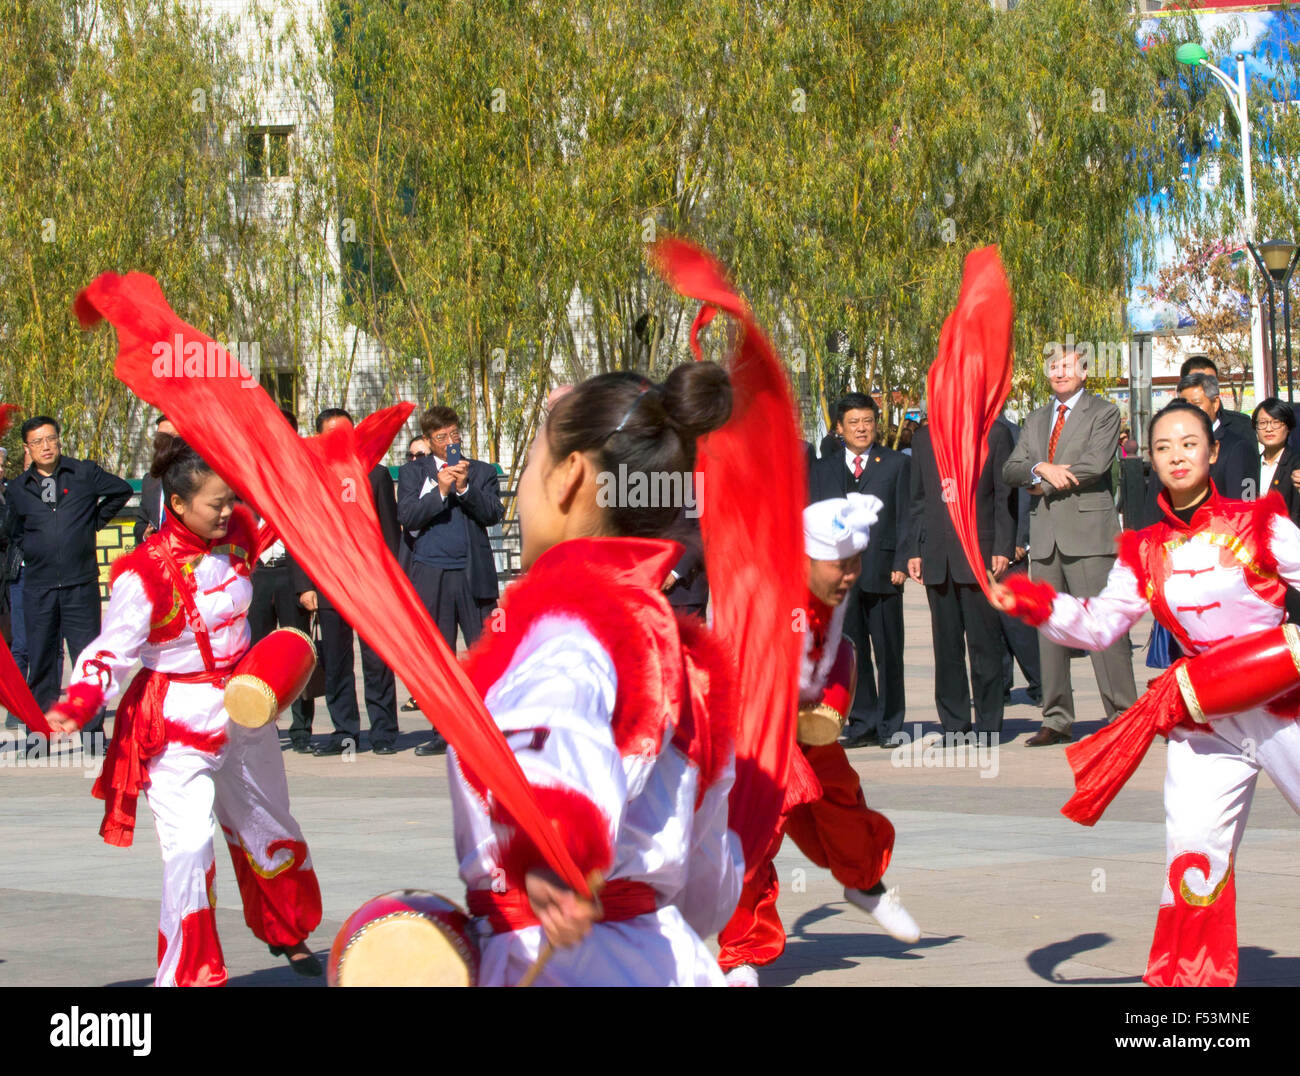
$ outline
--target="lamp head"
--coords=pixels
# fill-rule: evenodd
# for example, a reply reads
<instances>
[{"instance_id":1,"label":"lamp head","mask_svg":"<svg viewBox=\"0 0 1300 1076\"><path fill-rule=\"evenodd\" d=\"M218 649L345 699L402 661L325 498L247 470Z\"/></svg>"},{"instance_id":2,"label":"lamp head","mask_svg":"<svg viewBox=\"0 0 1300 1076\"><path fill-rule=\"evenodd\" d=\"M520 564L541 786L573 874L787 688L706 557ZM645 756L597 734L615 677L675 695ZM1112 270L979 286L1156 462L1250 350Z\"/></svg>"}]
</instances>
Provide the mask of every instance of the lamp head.
<instances>
[{"instance_id":1,"label":"lamp head","mask_svg":"<svg viewBox=\"0 0 1300 1076\"><path fill-rule=\"evenodd\" d=\"M1176 51L1176 60L1180 63L1196 66L1208 62L1208 55L1203 46L1196 42L1187 42L1180 45Z\"/></svg>"},{"instance_id":2,"label":"lamp head","mask_svg":"<svg viewBox=\"0 0 1300 1076\"><path fill-rule=\"evenodd\" d=\"M1286 277L1292 256L1296 249L1296 244L1285 240L1274 239L1259 244L1259 252L1271 276L1276 281L1281 281Z\"/></svg>"}]
</instances>

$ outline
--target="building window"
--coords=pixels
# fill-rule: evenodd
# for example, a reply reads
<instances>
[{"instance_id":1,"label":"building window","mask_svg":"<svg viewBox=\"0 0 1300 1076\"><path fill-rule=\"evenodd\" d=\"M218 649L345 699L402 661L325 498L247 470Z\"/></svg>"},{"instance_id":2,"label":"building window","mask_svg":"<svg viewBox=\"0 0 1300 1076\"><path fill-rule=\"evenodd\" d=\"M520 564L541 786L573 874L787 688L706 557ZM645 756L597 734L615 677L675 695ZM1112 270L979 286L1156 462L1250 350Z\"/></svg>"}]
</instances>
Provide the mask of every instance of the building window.
<instances>
[{"instance_id":1,"label":"building window","mask_svg":"<svg viewBox=\"0 0 1300 1076\"><path fill-rule=\"evenodd\" d=\"M261 179L289 177L289 146L292 127L250 127L245 130L245 171L247 177Z\"/></svg>"},{"instance_id":2,"label":"building window","mask_svg":"<svg viewBox=\"0 0 1300 1076\"><path fill-rule=\"evenodd\" d=\"M287 410L297 415L297 373L293 370L269 369L262 372L259 377L259 382L275 402L277 407Z\"/></svg>"}]
</instances>

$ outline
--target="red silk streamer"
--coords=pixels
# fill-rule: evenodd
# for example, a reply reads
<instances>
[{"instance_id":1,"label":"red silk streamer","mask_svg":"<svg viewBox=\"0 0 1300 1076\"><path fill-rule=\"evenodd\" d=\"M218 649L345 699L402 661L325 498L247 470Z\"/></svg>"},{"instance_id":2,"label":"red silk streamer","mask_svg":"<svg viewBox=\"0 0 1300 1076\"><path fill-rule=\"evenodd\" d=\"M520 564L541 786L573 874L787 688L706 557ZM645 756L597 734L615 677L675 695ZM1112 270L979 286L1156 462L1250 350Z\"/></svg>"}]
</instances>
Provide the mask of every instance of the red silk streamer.
<instances>
[{"instance_id":1,"label":"red silk streamer","mask_svg":"<svg viewBox=\"0 0 1300 1076\"><path fill-rule=\"evenodd\" d=\"M354 429L344 426L305 440L295 434L268 395L214 342L173 313L156 281L148 275L104 273L78 296L75 309L84 328L106 318L118 332L117 376L140 397L164 411L181 436L270 524L302 567L343 616L410 689L426 714L438 713L438 728L536 844L552 868L577 892L589 896L589 889L552 824L541 812L518 762L382 538L367 476L413 408L408 402L371 415Z\"/></svg>"},{"instance_id":2,"label":"red silk streamer","mask_svg":"<svg viewBox=\"0 0 1300 1076\"><path fill-rule=\"evenodd\" d=\"M1011 383L1013 305L1008 283L995 246L988 246L967 255L958 304L942 327L938 357L929 370L927 381L929 429L948 510L970 567L986 595L990 595L987 571L977 540L975 492L987 455L987 435L1005 403Z\"/></svg>"},{"instance_id":3,"label":"red silk streamer","mask_svg":"<svg viewBox=\"0 0 1300 1076\"><path fill-rule=\"evenodd\" d=\"M2 437L7 433L11 426L13 421L13 415L17 414L20 410L20 405L4 403L0 403L0 437Z\"/></svg>"},{"instance_id":4,"label":"red silk streamer","mask_svg":"<svg viewBox=\"0 0 1300 1076\"><path fill-rule=\"evenodd\" d=\"M20 672L8 646L0 639L0 706L10 711L26 725L29 731L49 736L50 729L40 708Z\"/></svg>"},{"instance_id":5,"label":"red silk streamer","mask_svg":"<svg viewBox=\"0 0 1300 1076\"><path fill-rule=\"evenodd\" d=\"M772 346L745 303L727 282L723 268L704 252L677 238L668 238L655 246L653 256L658 270L679 293L706 303L691 328L691 346L699 358L698 332L720 309L738 320L741 330L729 365L734 407L728 423L699 442L699 465L702 472L701 530L713 612L713 629L737 662L736 778L730 800L730 824L741 840L749 876L764 860L779 820L795 744L798 673L802 642L795 618L803 607L806 585L801 515L806 503L805 455L788 380Z\"/></svg>"}]
</instances>

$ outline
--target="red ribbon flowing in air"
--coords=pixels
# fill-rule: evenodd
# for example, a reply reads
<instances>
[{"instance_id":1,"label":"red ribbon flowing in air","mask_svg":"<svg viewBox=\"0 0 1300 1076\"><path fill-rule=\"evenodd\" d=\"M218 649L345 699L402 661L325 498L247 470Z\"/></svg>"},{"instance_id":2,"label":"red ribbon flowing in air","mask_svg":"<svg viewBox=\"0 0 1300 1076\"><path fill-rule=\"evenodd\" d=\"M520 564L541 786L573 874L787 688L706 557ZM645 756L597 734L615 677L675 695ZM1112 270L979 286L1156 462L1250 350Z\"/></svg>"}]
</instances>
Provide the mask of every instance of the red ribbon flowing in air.
<instances>
[{"instance_id":1,"label":"red ribbon flowing in air","mask_svg":"<svg viewBox=\"0 0 1300 1076\"><path fill-rule=\"evenodd\" d=\"M803 561L802 512L806 502L806 458L788 379L772 346L745 303L727 282L724 269L709 255L681 239L669 238L656 245L651 254L658 270L679 293L706 303L691 328L690 343L698 359L701 354L698 333L720 308L741 325L729 369L733 395L733 414L726 424L700 441L699 465L703 475L701 528L713 616L713 629L737 662L736 776L730 801L730 824L741 840L749 875L764 859L779 820L795 744L798 673L802 638L795 619L804 606L806 583Z\"/></svg>"},{"instance_id":2,"label":"red ribbon flowing in air","mask_svg":"<svg viewBox=\"0 0 1300 1076\"><path fill-rule=\"evenodd\" d=\"M1011 385L1013 305L1009 286L995 245L970 252L965 261L961 290L956 308L942 326L938 356L928 372L927 385L929 429L947 507L966 558L987 597L990 593L987 571L978 543L975 492L987 455L987 437L1003 407Z\"/></svg>"},{"instance_id":3,"label":"red ribbon flowing in air","mask_svg":"<svg viewBox=\"0 0 1300 1076\"><path fill-rule=\"evenodd\" d=\"M577 892L589 896L589 887L549 819L543 815L514 755L383 540L367 477L413 408L408 402L371 415L354 429L345 426L309 439L298 438L264 390L215 342L181 320L169 306L156 280L148 275L104 273L78 296L75 309L84 328L108 319L119 335L116 375L140 397L164 411L184 439L266 520L335 608L410 689L426 714L437 713L439 730L540 849L550 866Z\"/></svg>"}]
</instances>

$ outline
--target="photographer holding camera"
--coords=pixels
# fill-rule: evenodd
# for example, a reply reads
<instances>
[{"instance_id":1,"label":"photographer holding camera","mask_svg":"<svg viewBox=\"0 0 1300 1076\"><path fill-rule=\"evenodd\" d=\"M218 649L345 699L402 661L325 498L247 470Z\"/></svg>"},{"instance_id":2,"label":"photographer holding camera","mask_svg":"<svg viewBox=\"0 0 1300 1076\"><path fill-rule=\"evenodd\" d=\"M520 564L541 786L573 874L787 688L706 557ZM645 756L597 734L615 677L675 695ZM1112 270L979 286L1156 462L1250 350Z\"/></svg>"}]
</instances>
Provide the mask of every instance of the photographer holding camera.
<instances>
[{"instance_id":1,"label":"photographer holding camera","mask_svg":"<svg viewBox=\"0 0 1300 1076\"><path fill-rule=\"evenodd\" d=\"M421 428L431 450L428 455L411 460L399 470L397 505L398 520L414 537L410 552L409 577L450 649L455 653L458 627L468 648L481 636L484 621L495 606L499 594L495 564L487 529L500 521L504 511L500 497L498 472L491 464L462 457L458 414L450 408L434 405L421 416ZM419 756L443 753L447 744L436 731L432 739L414 750Z\"/></svg>"}]
</instances>

